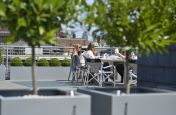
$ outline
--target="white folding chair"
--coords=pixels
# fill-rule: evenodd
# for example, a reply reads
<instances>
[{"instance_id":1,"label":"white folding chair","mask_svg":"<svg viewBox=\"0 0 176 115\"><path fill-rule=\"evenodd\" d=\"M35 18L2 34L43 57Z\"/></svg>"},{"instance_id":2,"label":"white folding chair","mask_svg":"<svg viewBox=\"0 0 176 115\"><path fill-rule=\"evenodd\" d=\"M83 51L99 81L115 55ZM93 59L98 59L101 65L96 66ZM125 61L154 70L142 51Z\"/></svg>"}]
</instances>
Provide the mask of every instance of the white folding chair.
<instances>
[{"instance_id":1,"label":"white folding chair","mask_svg":"<svg viewBox=\"0 0 176 115\"><path fill-rule=\"evenodd\" d=\"M102 73L101 72L102 64L100 59L86 59L86 63L88 68L87 71L87 75L85 76L85 80L84 84L88 86L90 82L97 82L94 84L97 84L99 86L103 85L101 83L101 79Z\"/></svg>"},{"instance_id":2,"label":"white folding chair","mask_svg":"<svg viewBox=\"0 0 176 115\"><path fill-rule=\"evenodd\" d=\"M115 88L116 82L116 72L117 74L116 69L114 65L108 65L106 66L105 66L101 68L102 76L102 81L101 82L102 84L107 82L112 83Z\"/></svg>"},{"instance_id":3,"label":"white folding chair","mask_svg":"<svg viewBox=\"0 0 176 115\"><path fill-rule=\"evenodd\" d=\"M135 63L129 63L129 78L130 84L137 85L137 64Z\"/></svg>"}]
</instances>

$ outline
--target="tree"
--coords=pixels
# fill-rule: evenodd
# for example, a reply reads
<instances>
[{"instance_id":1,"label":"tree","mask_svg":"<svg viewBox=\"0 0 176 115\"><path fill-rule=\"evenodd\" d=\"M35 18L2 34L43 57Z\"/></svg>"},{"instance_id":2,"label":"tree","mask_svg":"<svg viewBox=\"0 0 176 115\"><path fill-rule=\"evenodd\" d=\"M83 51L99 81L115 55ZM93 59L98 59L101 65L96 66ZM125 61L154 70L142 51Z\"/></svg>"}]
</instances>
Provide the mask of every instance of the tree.
<instances>
[{"instance_id":1,"label":"tree","mask_svg":"<svg viewBox=\"0 0 176 115\"><path fill-rule=\"evenodd\" d=\"M19 40L22 40L28 43L32 48L32 72L33 90L33 94L37 94L35 79L35 47L45 43L48 44L54 44L55 42L56 36L56 32L61 29L61 24L67 23L68 21L72 19L73 21L76 16L75 14L76 6L79 0L74 1L68 0L22 0L24 1L18 0L1 0L0 3L0 26L3 27L7 28L10 32L10 36L5 40L9 43L12 43Z\"/></svg>"},{"instance_id":2,"label":"tree","mask_svg":"<svg viewBox=\"0 0 176 115\"><path fill-rule=\"evenodd\" d=\"M138 48L139 54L145 54L149 55L151 51L155 53L160 52L166 51L166 47L172 44L176 43L176 30L175 32L176 24L176 0L171 0L167 1L163 0L95 0L93 4L89 5L83 0L82 3L84 7L84 12L87 12L87 16L84 21L85 21L91 25L96 25L98 29L107 34L105 40L110 44L116 46L120 46L125 49ZM128 77L126 76L126 88L128 83ZM126 61L126 68L128 65L128 59ZM127 75L128 69L126 69L126 75ZM128 57L128 51L126 56Z\"/></svg>"}]
</instances>

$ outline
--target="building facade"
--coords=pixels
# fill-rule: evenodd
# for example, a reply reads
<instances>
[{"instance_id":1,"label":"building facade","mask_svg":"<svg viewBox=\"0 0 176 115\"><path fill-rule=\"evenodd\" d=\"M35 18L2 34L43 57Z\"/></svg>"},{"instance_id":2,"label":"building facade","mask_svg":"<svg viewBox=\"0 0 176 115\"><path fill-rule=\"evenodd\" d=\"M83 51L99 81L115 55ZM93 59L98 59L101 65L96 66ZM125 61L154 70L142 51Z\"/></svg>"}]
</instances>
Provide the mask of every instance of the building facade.
<instances>
[{"instance_id":1,"label":"building facade","mask_svg":"<svg viewBox=\"0 0 176 115\"><path fill-rule=\"evenodd\" d=\"M0 27L0 42L1 44L4 43L5 38L11 33L6 29L1 27Z\"/></svg>"}]
</instances>

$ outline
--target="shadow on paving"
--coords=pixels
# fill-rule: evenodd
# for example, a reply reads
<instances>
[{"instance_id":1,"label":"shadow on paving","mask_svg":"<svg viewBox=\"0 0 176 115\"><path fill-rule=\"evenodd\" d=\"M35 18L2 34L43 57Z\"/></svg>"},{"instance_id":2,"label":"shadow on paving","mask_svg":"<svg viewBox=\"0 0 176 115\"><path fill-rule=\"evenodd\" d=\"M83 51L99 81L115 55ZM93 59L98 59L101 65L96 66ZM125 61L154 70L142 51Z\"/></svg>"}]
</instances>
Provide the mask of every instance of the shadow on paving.
<instances>
[{"instance_id":1,"label":"shadow on paving","mask_svg":"<svg viewBox=\"0 0 176 115\"><path fill-rule=\"evenodd\" d=\"M84 86L83 83L79 82L75 82L67 81L68 80L63 81L57 80L59 81L37 81L37 83L36 83L38 88L63 88L65 87L70 88L68 87L72 88L87 87L101 87L96 85L97 84L89 84L88 86ZM30 81L14 81L13 83L24 86L31 88L32 88L32 82ZM113 85L111 84L104 84L103 87L113 87ZM123 87L123 84L119 84L117 85L115 86L117 87Z\"/></svg>"}]
</instances>

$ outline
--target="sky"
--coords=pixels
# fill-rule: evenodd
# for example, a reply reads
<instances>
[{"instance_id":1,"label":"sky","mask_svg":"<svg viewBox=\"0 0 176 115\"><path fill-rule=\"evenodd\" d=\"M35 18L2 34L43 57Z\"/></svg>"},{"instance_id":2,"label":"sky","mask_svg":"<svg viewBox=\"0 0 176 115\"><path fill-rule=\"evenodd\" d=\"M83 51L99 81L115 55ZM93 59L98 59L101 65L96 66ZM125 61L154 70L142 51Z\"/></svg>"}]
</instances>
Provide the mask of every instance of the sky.
<instances>
[{"instance_id":1,"label":"sky","mask_svg":"<svg viewBox=\"0 0 176 115\"><path fill-rule=\"evenodd\" d=\"M95 28L92 28L89 32L87 31L89 30L87 30L85 25L81 26L80 24L75 24L75 28L74 29L68 28L64 25L62 26L63 30L68 32L69 33L74 32L76 34L76 38L82 38L83 32L86 31L89 33L88 34L88 40L91 41L93 40L93 38L91 34L92 32ZM95 0L86 0L87 4L91 5L94 1Z\"/></svg>"}]
</instances>

